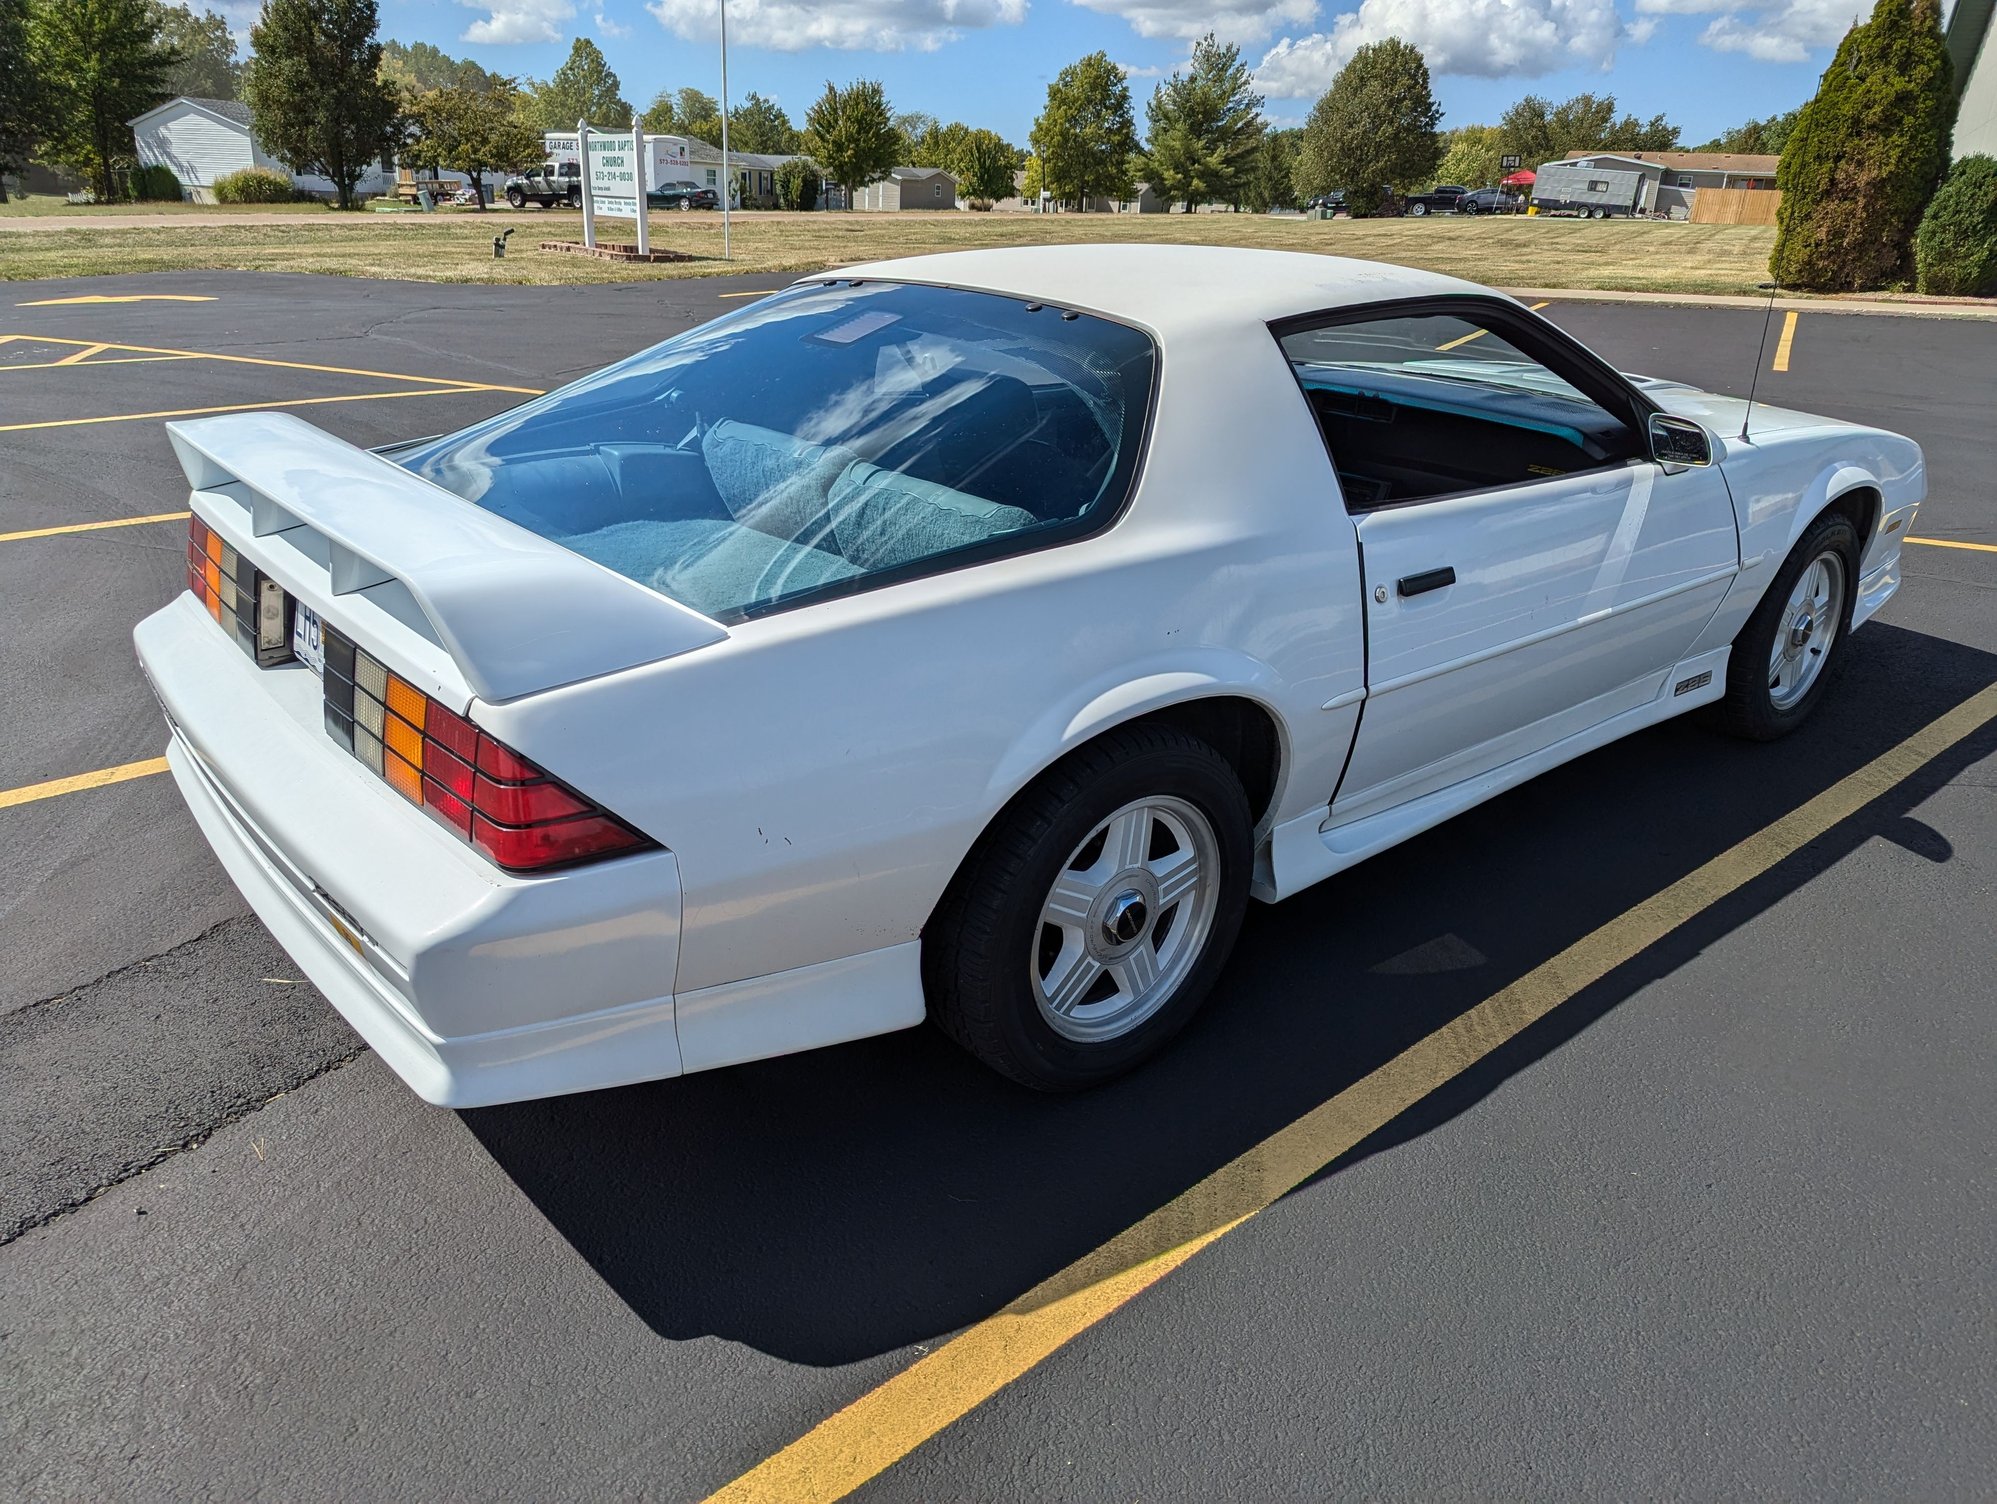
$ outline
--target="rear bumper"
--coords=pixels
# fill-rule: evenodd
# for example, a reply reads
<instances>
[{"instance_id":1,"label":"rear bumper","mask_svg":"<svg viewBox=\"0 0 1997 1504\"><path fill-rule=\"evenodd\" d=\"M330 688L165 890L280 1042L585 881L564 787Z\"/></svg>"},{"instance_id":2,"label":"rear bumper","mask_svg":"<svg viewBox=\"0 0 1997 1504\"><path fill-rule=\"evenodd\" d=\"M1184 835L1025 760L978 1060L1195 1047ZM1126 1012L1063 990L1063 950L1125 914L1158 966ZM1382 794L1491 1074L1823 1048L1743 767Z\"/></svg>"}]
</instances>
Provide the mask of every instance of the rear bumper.
<instances>
[{"instance_id":1,"label":"rear bumper","mask_svg":"<svg viewBox=\"0 0 1997 1504\"><path fill-rule=\"evenodd\" d=\"M468 1107L630 1083L680 1074L673 996L681 904L677 863L670 852L654 851L539 878L516 878L491 867L354 763L318 726L317 679L299 667L258 670L189 595L183 594L134 633L141 662L163 705L172 731L168 762L197 823L249 904L310 979L419 1096L441 1106Z\"/></svg>"}]
</instances>

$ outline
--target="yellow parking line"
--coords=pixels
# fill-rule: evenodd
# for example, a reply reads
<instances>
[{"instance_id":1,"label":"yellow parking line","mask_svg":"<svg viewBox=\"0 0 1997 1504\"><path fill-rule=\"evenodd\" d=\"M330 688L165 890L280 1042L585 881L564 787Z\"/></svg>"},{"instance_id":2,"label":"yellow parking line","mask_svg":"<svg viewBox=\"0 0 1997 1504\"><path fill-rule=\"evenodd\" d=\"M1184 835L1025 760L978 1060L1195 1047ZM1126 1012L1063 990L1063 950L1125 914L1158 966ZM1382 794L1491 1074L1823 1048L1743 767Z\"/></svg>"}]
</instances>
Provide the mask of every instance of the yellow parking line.
<instances>
[{"instance_id":1,"label":"yellow parking line","mask_svg":"<svg viewBox=\"0 0 1997 1504\"><path fill-rule=\"evenodd\" d=\"M98 304L125 304L149 301L165 301L195 303L217 301L215 296L195 295L144 294L140 295L90 295L30 301L17 304L18 307L35 307Z\"/></svg>"},{"instance_id":2,"label":"yellow parking line","mask_svg":"<svg viewBox=\"0 0 1997 1504\"><path fill-rule=\"evenodd\" d=\"M457 386L469 390L496 390L528 395L543 395L543 389L420 375L343 367L215 352L112 343L101 346L143 354L191 357L226 362L439 385ZM0 338L18 338L53 344L86 345L94 342L37 334L17 334Z\"/></svg>"},{"instance_id":3,"label":"yellow parking line","mask_svg":"<svg viewBox=\"0 0 1997 1504\"><path fill-rule=\"evenodd\" d=\"M54 364L61 365L71 365L83 363L93 355L100 354L110 346L100 343L89 346L59 360Z\"/></svg>"},{"instance_id":4,"label":"yellow parking line","mask_svg":"<svg viewBox=\"0 0 1997 1504\"><path fill-rule=\"evenodd\" d=\"M168 771L168 764L163 756L7 790L0 791L0 809L55 797L66 794L145 777Z\"/></svg>"},{"instance_id":5,"label":"yellow parking line","mask_svg":"<svg viewBox=\"0 0 1997 1504\"><path fill-rule=\"evenodd\" d=\"M1905 543L1953 549L1989 552L1997 553L1997 545L1954 540L1946 540L1909 536L1904 539Z\"/></svg>"},{"instance_id":6,"label":"yellow parking line","mask_svg":"<svg viewBox=\"0 0 1997 1504\"><path fill-rule=\"evenodd\" d=\"M764 290L762 291L742 291L724 292L716 295L721 299L750 298L758 298L771 295L774 290Z\"/></svg>"},{"instance_id":7,"label":"yellow parking line","mask_svg":"<svg viewBox=\"0 0 1997 1504\"><path fill-rule=\"evenodd\" d=\"M4 533L0 533L0 543L179 520L184 520L190 515L186 510L167 513L49 527Z\"/></svg>"},{"instance_id":8,"label":"yellow parking line","mask_svg":"<svg viewBox=\"0 0 1997 1504\"><path fill-rule=\"evenodd\" d=\"M1255 1216L1395 1118L1597 981L1856 813L1997 717L1997 684L1974 695L1880 757L1580 940L1257 1145L1132 1227L905 1369L711 1496L713 1502L838 1500L885 1470L1234 1228Z\"/></svg>"},{"instance_id":9,"label":"yellow parking line","mask_svg":"<svg viewBox=\"0 0 1997 1504\"><path fill-rule=\"evenodd\" d=\"M118 357L107 359L93 359L86 362L91 368L106 366L140 363L156 363L204 359L200 355L189 354L185 355ZM0 362L0 374L17 371L49 369L65 366L73 366L79 363L75 357L66 357L61 360L50 362L24 363L10 363Z\"/></svg>"},{"instance_id":10,"label":"yellow parking line","mask_svg":"<svg viewBox=\"0 0 1997 1504\"><path fill-rule=\"evenodd\" d=\"M519 389L481 386L455 386L402 391L391 391L233 404L184 410L168 410L0 425L0 432L46 429L132 421L151 420L362 401L474 393L488 391L514 391Z\"/></svg>"},{"instance_id":11,"label":"yellow parking line","mask_svg":"<svg viewBox=\"0 0 1997 1504\"><path fill-rule=\"evenodd\" d=\"M1788 372L1790 365L1791 350L1798 320L1798 311L1791 310L1786 313L1782 330L1770 369L1775 372Z\"/></svg>"},{"instance_id":12,"label":"yellow parking line","mask_svg":"<svg viewBox=\"0 0 1997 1504\"><path fill-rule=\"evenodd\" d=\"M1485 335L1489 331L1478 329L1469 334L1454 339L1436 347L1437 352L1448 351L1459 347ZM1534 311L1541 310L1550 305L1547 300L1530 305Z\"/></svg>"}]
</instances>

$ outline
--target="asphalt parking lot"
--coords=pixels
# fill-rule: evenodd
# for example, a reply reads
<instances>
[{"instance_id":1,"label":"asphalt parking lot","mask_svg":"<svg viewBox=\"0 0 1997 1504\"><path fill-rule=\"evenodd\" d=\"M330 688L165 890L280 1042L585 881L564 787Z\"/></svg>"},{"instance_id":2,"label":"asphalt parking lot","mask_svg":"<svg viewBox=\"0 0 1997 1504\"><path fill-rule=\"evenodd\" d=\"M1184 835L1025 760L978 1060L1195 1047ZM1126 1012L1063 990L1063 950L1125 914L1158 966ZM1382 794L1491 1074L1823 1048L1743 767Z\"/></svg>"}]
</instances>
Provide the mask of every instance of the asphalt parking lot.
<instances>
[{"instance_id":1,"label":"asphalt parking lot","mask_svg":"<svg viewBox=\"0 0 1997 1504\"><path fill-rule=\"evenodd\" d=\"M1624 368L1740 392L1757 367L1767 400L1900 429L1925 445L1931 483L1899 597L1857 637L1817 718L1786 743L1747 747L1680 721L1593 754L1276 908L1258 907L1204 1017L1163 1060L1106 1090L1055 1102L1015 1091L928 1030L622 1091L457 1114L424 1107L376 1062L247 914L156 765L165 733L130 651L130 628L182 586L185 490L159 425L167 415L283 405L359 444L449 429L729 308L783 277L572 288L473 288L234 273L4 284L0 332L0 1143L0 1489L19 1497L707 1497L963 1498L1786 1496L1974 1498L1997 1494L1997 1206L1997 697L1996 323L1807 312L1760 344L1760 312L1556 301L1544 311Z\"/></svg>"}]
</instances>

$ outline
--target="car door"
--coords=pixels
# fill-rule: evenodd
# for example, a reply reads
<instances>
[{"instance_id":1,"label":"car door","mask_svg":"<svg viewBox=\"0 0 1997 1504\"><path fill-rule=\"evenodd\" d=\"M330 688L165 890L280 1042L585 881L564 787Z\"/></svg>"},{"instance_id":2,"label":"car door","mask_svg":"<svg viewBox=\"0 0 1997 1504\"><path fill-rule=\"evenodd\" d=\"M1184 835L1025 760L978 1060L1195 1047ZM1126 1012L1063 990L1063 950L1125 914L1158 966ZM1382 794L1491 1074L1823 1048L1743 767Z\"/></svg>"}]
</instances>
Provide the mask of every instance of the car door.
<instances>
[{"instance_id":1,"label":"car door","mask_svg":"<svg viewBox=\"0 0 1997 1504\"><path fill-rule=\"evenodd\" d=\"M1738 568L1738 540L1730 496L1717 467L1662 466L1650 458L1643 401L1609 369L1525 312L1493 300L1458 299L1373 312L1278 332L1323 430L1360 543L1367 616L1367 701L1333 808L1334 820L1360 819L1522 757L1654 700L1721 600Z\"/></svg>"}]
</instances>

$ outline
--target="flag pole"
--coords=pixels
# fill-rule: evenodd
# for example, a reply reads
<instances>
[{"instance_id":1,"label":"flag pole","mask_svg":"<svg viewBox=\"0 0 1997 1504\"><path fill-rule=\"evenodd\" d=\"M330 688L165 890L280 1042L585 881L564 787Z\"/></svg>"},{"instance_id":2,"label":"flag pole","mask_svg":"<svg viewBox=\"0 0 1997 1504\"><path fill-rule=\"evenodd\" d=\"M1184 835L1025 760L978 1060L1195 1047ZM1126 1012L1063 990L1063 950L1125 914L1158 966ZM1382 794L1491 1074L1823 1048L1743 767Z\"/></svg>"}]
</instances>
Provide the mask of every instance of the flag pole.
<instances>
[{"instance_id":1,"label":"flag pole","mask_svg":"<svg viewBox=\"0 0 1997 1504\"><path fill-rule=\"evenodd\" d=\"M732 259L730 247L730 210L732 195L732 177L729 166L729 103L727 71L726 0L719 0L721 57L721 116L722 190L721 201L724 235L724 259Z\"/></svg>"}]
</instances>

